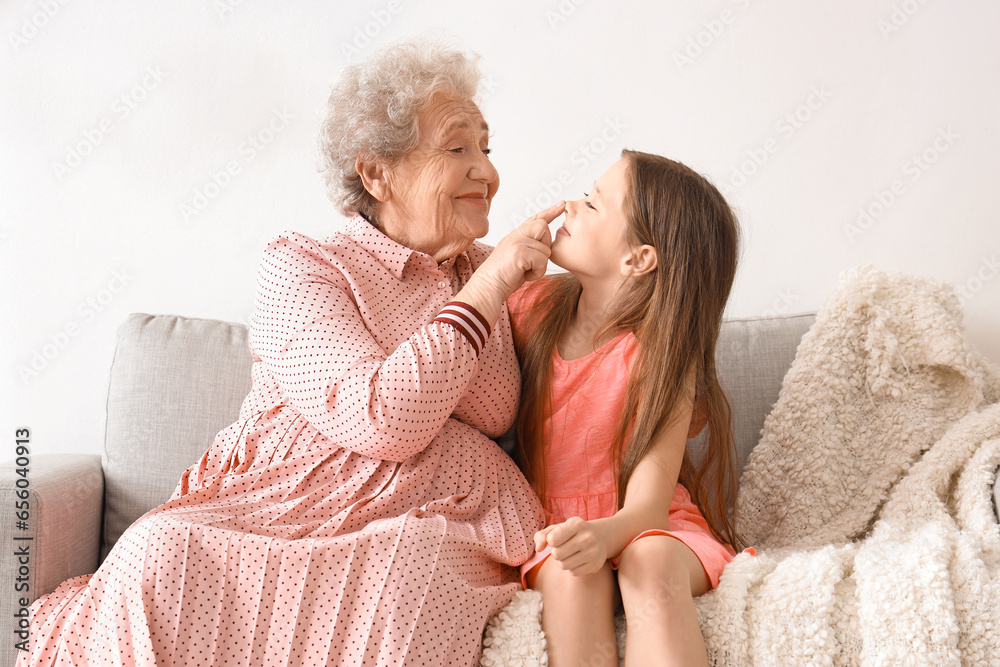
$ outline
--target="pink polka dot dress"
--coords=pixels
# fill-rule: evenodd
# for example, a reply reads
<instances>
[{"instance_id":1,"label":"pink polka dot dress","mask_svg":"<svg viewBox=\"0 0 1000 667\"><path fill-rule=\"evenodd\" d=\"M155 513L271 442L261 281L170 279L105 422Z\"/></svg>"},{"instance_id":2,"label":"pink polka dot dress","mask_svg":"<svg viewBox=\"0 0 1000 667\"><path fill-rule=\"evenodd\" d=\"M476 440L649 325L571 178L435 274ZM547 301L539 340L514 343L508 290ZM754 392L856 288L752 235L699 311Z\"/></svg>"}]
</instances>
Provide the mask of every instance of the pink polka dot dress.
<instances>
[{"instance_id":1,"label":"pink polka dot dress","mask_svg":"<svg viewBox=\"0 0 1000 667\"><path fill-rule=\"evenodd\" d=\"M171 498L133 523L95 574L71 578L32 604L31 652L20 654L17 665L298 666L345 665L472 665L478 662L484 626L520 588L517 567L533 554L532 535L544 524L541 506L515 464L492 440L513 425L521 382L506 307L495 326L451 299L490 252L480 242L444 263L397 244L357 215L342 232L320 242L296 233L283 233L267 245L259 272L257 299L250 334L253 383L236 423L220 432L208 451L184 473Z\"/></svg>"}]
</instances>

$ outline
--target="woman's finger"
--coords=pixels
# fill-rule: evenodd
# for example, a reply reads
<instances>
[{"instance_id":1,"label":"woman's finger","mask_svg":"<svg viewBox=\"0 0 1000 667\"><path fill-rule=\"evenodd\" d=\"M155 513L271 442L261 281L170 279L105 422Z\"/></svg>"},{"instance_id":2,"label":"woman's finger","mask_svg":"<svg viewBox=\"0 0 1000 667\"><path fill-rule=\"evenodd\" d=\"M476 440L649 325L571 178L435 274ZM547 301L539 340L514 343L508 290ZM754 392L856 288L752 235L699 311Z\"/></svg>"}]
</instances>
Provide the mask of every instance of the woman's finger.
<instances>
[{"instance_id":1,"label":"woman's finger","mask_svg":"<svg viewBox=\"0 0 1000 667\"><path fill-rule=\"evenodd\" d=\"M518 231L529 238L547 245L551 245L551 232L549 231L548 224L545 219L538 217L534 217L525 221L520 227Z\"/></svg>"},{"instance_id":2,"label":"woman's finger","mask_svg":"<svg viewBox=\"0 0 1000 667\"><path fill-rule=\"evenodd\" d=\"M524 243L519 249L520 254L519 265L519 269L521 272L519 279L525 281L532 281L537 279L544 275L548 264L548 259L551 253L549 247L541 242L525 239Z\"/></svg>"},{"instance_id":3,"label":"woman's finger","mask_svg":"<svg viewBox=\"0 0 1000 667\"><path fill-rule=\"evenodd\" d=\"M551 234L547 226L560 215L565 212L566 202L560 201L525 221L520 228L525 235L551 245Z\"/></svg>"},{"instance_id":4,"label":"woman's finger","mask_svg":"<svg viewBox=\"0 0 1000 667\"><path fill-rule=\"evenodd\" d=\"M538 240L533 238L522 239L522 247L537 251L548 257L551 253L551 249L549 244L542 240Z\"/></svg>"},{"instance_id":5,"label":"woman's finger","mask_svg":"<svg viewBox=\"0 0 1000 667\"><path fill-rule=\"evenodd\" d=\"M535 269L528 272L524 275L525 282L533 282L541 278L546 275L545 269Z\"/></svg>"},{"instance_id":6,"label":"woman's finger","mask_svg":"<svg viewBox=\"0 0 1000 667\"><path fill-rule=\"evenodd\" d=\"M562 200L533 216L535 218L543 219L547 224L551 222L560 215L565 212L566 202Z\"/></svg>"}]
</instances>

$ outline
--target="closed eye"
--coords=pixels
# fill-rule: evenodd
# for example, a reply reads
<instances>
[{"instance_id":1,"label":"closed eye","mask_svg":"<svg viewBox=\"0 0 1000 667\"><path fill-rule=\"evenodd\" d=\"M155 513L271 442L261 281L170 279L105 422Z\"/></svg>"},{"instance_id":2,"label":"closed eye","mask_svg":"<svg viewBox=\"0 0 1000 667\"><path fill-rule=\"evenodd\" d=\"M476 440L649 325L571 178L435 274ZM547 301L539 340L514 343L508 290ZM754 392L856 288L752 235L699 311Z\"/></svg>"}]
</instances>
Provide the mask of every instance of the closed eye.
<instances>
[{"instance_id":1,"label":"closed eye","mask_svg":"<svg viewBox=\"0 0 1000 667\"><path fill-rule=\"evenodd\" d=\"M591 209L596 211L596 209L590 202L585 199L584 201L585 205ZM584 197L589 197L589 193L584 192Z\"/></svg>"}]
</instances>

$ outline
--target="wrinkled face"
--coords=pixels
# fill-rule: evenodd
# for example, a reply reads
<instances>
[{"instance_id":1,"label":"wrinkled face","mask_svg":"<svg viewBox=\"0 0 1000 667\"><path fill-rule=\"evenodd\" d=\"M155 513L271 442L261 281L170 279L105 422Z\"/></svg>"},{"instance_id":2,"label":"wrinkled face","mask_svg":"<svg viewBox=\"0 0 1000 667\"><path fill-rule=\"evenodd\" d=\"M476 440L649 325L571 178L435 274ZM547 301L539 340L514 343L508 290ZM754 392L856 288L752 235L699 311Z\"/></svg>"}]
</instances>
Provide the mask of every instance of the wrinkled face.
<instances>
[{"instance_id":1,"label":"wrinkled face","mask_svg":"<svg viewBox=\"0 0 1000 667\"><path fill-rule=\"evenodd\" d=\"M476 239L485 236L489 230L488 215L492 199L499 186L499 176L489 159L489 142L488 127L478 107L470 100L456 101L437 95L419 117L419 144L387 170L386 179L389 185L389 200L382 203L379 217L390 236L410 247L431 255L439 262L462 252Z\"/></svg>"},{"instance_id":2,"label":"wrinkled face","mask_svg":"<svg viewBox=\"0 0 1000 667\"><path fill-rule=\"evenodd\" d=\"M623 260L631 254L624 236L626 221L623 206L626 189L626 174L627 162L621 158L596 180L593 189L584 199L566 202L566 219L553 238L550 261L576 275L600 278L620 278Z\"/></svg>"}]
</instances>

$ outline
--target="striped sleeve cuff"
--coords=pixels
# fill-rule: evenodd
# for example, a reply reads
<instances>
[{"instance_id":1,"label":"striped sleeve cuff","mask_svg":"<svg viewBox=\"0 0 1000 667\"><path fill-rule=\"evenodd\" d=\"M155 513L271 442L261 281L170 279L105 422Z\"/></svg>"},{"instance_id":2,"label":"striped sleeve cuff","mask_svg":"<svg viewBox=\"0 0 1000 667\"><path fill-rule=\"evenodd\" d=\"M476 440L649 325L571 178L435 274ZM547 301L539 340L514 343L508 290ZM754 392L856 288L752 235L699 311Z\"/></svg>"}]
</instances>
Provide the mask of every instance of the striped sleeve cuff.
<instances>
[{"instance_id":1,"label":"striped sleeve cuff","mask_svg":"<svg viewBox=\"0 0 1000 667\"><path fill-rule=\"evenodd\" d=\"M472 344L478 357L485 344L490 332L489 322L471 305L457 301L453 301L446 304L433 321L438 322L446 322L456 327Z\"/></svg>"}]
</instances>

